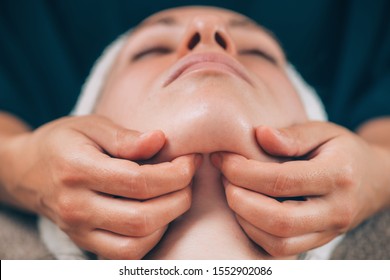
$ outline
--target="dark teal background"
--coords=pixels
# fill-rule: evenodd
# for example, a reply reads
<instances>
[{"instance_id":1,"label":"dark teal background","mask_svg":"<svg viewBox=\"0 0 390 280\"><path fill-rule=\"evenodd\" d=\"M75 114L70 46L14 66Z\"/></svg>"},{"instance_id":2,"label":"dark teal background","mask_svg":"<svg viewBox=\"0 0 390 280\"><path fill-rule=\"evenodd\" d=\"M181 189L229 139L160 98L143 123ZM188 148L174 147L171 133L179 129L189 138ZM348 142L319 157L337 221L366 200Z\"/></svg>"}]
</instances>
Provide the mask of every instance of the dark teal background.
<instances>
[{"instance_id":1,"label":"dark teal background","mask_svg":"<svg viewBox=\"0 0 390 280\"><path fill-rule=\"evenodd\" d=\"M390 1L381 0L365 1L338 1L334 0L298 1L117 1L89 0L37 1L0 0L0 109L12 112L22 118L34 127L69 113L75 102L84 81L91 67L104 48L119 35L152 13L165 8L190 4L215 5L235 10L249 16L275 33L279 39L288 57L309 83L315 87L326 106L330 120L353 129L366 120L379 116L390 115Z\"/></svg>"}]
</instances>

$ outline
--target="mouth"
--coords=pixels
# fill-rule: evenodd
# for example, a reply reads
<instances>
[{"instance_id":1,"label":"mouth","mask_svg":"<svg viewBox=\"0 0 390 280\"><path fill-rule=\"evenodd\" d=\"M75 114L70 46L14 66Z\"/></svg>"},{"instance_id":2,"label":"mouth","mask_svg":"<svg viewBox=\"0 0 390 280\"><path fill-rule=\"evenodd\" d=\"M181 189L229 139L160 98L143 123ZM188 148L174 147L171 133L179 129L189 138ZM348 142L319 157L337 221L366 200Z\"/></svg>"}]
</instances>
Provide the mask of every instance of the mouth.
<instances>
[{"instance_id":1,"label":"mouth","mask_svg":"<svg viewBox=\"0 0 390 280\"><path fill-rule=\"evenodd\" d=\"M199 53L190 55L185 57L175 64L171 70L168 74L168 76L163 85L165 87L170 84L181 76L185 74L197 71L203 71L222 72L232 74L244 80L251 85L253 84L250 79L242 65L238 62L228 56L224 54L213 52L215 53Z\"/></svg>"}]
</instances>

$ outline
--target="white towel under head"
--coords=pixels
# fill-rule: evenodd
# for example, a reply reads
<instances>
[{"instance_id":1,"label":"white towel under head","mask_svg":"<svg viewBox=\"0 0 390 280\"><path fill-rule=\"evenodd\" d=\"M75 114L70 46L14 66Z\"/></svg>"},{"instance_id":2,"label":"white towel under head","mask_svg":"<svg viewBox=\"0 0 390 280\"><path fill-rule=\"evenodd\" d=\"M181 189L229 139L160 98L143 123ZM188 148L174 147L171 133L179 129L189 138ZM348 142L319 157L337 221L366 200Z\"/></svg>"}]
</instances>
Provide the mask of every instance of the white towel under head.
<instances>
[{"instance_id":1,"label":"white towel under head","mask_svg":"<svg viewBox=\"0 0 390 280\"><path fill-rule=\"evenodd\" d=\"M130 31L120 37L108 46L92 68L91 72L84 85L76 105L71 115L87 115L92 113L103 87L109 72L119 52L125 43ZM57 259L88 259L87 255L70 240L70 238L48 219L41 217L38 224L41 237L48 248ZM326 120L327 118L324 108L314 89L307 84L291 64L287 64L285 71L291 81L300 97L309 119L312 120ZM333 250L337 246L344 236L341 236L318 248L308 251L305 255L305 259L329 259Z\"/></svg>"}]
</instances>

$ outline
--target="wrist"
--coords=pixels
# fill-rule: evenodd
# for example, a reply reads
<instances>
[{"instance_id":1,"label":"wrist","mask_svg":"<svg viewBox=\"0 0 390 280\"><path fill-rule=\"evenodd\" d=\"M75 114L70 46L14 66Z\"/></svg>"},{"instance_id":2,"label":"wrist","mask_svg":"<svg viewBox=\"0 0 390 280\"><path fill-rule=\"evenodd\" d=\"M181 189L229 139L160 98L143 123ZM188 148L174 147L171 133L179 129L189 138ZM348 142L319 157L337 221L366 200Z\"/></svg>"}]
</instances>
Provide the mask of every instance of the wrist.
<instances>
[{"instance_id":1,"label":"wrist","mask_svg":"<svg viewBox=\"0 0 390 280\"><path fill-rule=\"evenodd\" d=\"M382 210L386 208L390 208L390 146L377 145L373 144L372 147L377 156L378 160L377 168L375 176L379 179L381 179L379 183L379 187L381 191L379 193L379 197L382 203L379 205L383 206L378 210Z\"/></svg>"},{"instance_id":2,"label":"wrist","mask_svg":"<svg viewBox=\"0 0 390 280\"><path fill-rule=\"evenodd\" d=\"M31 207L28 207L26 201L18 195L18 181L22 175L21 168L21 164L26 160L24 156L23 150L24 145L22 144L26 138L30 133L19 134L10 136L6 136L1 137L0 146L0 203L4 203L19 208L26 210L32 210Z\"/></svg>"},{"instance_id":3,"label":"wrist","mask_svg":"<svg viewBox=\"0 0 390 280\"><path fill-rule=\"evenodd\" d=\"M378 164L375 164L376 171L375 176L373 180L380 179L381 190L384 190L379 193L383 196L378 198L385 201L381 209L390 207L390 117L383 117L381 118L373 119L368 121L360 126L356 131L358 135L373 147L373 152L377 155L376 160Z\"/></svg>"}]
</instances>

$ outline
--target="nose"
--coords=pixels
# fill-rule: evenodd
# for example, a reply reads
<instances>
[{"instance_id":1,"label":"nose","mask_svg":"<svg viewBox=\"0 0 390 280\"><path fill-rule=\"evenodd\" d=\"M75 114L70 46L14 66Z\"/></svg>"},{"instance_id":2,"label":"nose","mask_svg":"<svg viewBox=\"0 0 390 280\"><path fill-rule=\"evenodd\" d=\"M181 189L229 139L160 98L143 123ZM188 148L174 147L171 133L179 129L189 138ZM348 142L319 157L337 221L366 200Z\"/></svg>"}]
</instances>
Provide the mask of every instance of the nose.
<instances>
[{"instance_id":1,"label":"nose","mask_svg":"<svg viewBox=\"0 0 390 280\"><path fill-rule=\"evenodd\" d=\"M202 15L196 17L192 19L185 32L184 37L180 45L179 50L180 54L183 55L196 50L201 50L210 51L214 50L221 51L225 51L232 54L236 51L234 43L228 32L226 30L226 25L222 18L212 15Z\"/></svg>"}]
</instances>

